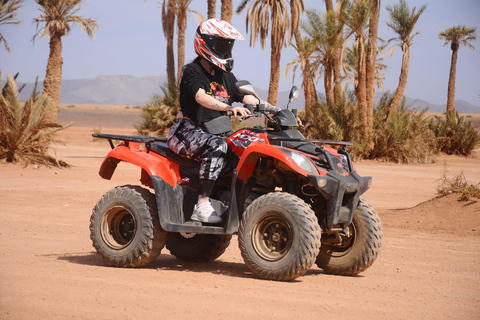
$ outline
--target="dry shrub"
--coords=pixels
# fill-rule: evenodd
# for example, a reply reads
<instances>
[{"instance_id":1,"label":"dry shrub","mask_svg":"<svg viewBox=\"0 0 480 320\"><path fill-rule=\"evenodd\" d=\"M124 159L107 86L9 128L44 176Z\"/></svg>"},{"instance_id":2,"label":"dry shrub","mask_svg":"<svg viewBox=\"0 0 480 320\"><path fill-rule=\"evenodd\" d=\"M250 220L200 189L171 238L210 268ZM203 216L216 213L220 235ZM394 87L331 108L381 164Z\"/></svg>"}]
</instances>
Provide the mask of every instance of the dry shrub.
<instances>
[{"instance_id":1,"label":"dry shrub","mask_svg":"<svg viewBox=\"0 0 480 320\"><path fill-rule=\"evenodd\" d=\"M453 193L460 193L460 201L467 201L473 198L480 199L480 185L473 185L468 183L463 172L456 175L451 178L448 177L448 166L446 162L444 164L444 169L441 176L439 185L437 187L437 192L436 196L440 198Z\"/></svg>"},{"instance_id":2,"label":"dry shrub","mask_svg":"<svg viewBox=\"0 0 480 320\"><path fill-rule=\"evenodd\" d=\"M42 94L36 91L36 85L29 99L23 105L19 100L19 94L23 88L17 89L16 80L18 73L15 77L7 76L7 82L3 88L0 98L0 158L10 163L20 163L24 165L35 164L50 166L65 167L69 166L65 161L58 160L47 154L50 143L59 141L54 138L55 133L71 125L64 126L57 123L50 123L45 119L49 105L49 100L46 94Z\"/></svg>"}]
</instances>

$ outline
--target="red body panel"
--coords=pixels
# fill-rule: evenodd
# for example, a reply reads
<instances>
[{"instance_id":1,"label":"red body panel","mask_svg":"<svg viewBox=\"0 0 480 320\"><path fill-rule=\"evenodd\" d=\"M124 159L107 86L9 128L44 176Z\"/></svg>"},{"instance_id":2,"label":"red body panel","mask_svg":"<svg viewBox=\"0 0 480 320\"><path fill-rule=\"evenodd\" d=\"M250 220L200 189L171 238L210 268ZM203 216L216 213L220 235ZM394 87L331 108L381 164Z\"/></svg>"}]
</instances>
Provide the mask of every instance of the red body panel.
<instances>
[{"instance_id":1,"label":"red body panel","mask_svg":"<svg viewBox=\"0 0 480 320\"><path fill-rule=\"evenodd\" d=\"M237 166L238 173L237 177L245 182L250 178L257 162L258 158L264 155L280 160L289 166L292 170L297 172L302 175L307 176L309 173L305 171L301 168L289 157L276 146L270 144L268 141L267 133L259 133L251 131L247 129L243 129L236 132L227 139L230 148L240 157L240 161Z\"/></svg>"},{"instance_id":2,"label":"red body panel","mask_svg":"<svg viewBox=\"0 0 480 320\"><path fill-rule=\"evenodd\" d=\"M172 186L175 187L177 183L180 183L178 172L178 165L175 163L159 155L152 152L147 153L146 149L139 150L138 143L129 142L129 148L122 143L114 149L110 151L100 167L99 173L102 178L110 180L115 170L118 161L112 159L116 159L130 163L140 167L150 176L157 176L162 177L163 180ZM142 177L142 182L145 181Z\"/></svg>"}]
</instances>

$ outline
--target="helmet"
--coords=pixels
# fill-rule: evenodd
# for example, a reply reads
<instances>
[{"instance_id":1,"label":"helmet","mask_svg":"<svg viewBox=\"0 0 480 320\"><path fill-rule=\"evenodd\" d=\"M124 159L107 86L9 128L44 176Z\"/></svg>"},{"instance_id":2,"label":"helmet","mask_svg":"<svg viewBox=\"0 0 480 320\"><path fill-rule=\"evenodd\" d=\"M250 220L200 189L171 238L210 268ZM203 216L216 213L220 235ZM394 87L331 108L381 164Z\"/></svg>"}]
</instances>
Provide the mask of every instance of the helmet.
<instances>
[{"instance_id":1,"label":"helmet","mask_svg":"<svg viewBox=\"0 0 480 320\"><path fill-rule=\"evenodd\" d=\"M233 68L234 62L231 53L235 40L244 40L243 36L227 22L219 19L210 19L201 23L197 28L194 41L194 48L196 53L208 61L215 67L219 68L226 72L230 72Z\"/></svg>"}]
</instances>

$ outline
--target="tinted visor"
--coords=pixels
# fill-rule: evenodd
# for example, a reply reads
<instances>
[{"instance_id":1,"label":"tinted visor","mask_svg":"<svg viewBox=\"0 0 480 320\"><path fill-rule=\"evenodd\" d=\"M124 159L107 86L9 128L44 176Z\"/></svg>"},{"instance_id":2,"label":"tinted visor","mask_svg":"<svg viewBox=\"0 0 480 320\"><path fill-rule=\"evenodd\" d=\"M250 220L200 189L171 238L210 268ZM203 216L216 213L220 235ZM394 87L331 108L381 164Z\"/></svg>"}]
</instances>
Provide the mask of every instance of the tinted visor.
<instances>
[{"instance_id":1,"label":"tinted visor","mask_svg":"<svg viewBox=\"0 0 480 320\"><path fill-rule=\"evenodd\" d=\"M235 40L227 39L211 36L210 36L207 42L207 45L213 50L215 54L219 55L230 54L233 48Z\"/></svg>"}]
</instances>

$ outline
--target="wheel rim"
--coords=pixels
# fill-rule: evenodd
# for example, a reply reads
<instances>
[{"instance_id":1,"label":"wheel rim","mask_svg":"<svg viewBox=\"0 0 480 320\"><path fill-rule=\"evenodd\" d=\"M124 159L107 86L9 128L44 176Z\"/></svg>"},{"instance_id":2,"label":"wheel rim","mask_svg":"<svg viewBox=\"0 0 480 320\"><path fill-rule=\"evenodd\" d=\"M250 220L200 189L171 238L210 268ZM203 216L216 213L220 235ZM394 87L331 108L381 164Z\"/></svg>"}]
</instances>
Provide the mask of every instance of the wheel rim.
<instances>
[{"instance_id":1,"label":"wheel rim","mask_svg":"<svg viewBox=\"0 0 480 320\"><path fill-rule=\"evenodd\" d=\"M111 248L116 250L120 250L126 247L131 243L135 236L136 224L135 218L129 210L121 206L115 206L103 215L101 226L101 236L105 243Z\"/></svg>"},{"instance_id":2,"label":"wheel rim","mask_svg":"<svg viewBox=\"0 0 480 320\"><path fill-rule=\"evenodd\" d=\"M269 215L262 218L256 225L252 233L252 242L255 250L260 257L268 261L276 261L281 259L288 253L292 243L291 226L283 219L275 215Z\"/></svg>"}]
</instances>

